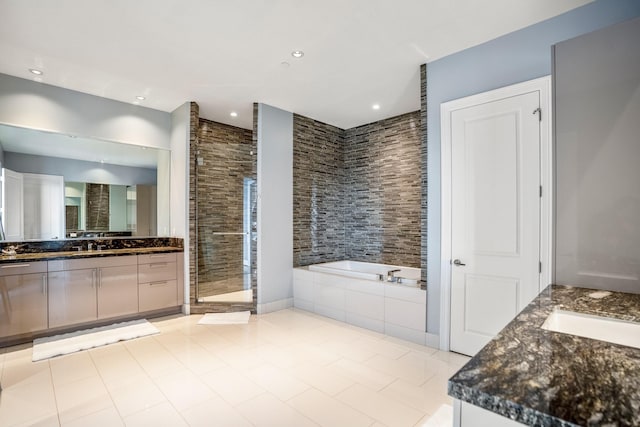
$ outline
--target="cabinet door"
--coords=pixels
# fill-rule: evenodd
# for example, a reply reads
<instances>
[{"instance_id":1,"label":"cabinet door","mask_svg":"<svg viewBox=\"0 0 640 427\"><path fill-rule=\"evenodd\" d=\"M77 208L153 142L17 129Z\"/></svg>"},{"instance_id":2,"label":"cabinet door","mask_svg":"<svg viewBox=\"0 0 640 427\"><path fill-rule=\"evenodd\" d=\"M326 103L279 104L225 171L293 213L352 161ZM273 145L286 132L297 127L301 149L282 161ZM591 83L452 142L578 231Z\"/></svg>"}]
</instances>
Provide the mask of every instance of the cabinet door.
<instances>
[{"instance_id":1,"label":"cabinet door","mask_svg":"<svg viewBox=\"0 0 640 427\"><path fill-rule=\"evenodd\" d=\"M80 269L78 270L51 272L49 274L49 328L71 325L84 322L93 321L97 319L97 296L96 292L97 278L97 269Z\"/></svg>"},{"instance_id":2,"label":"cabinet door","mask_svg":"<svg viewBox=\"0 0 640 427\"><path fill-rule=\"evenodd\" d=\"M155 262L148 264L141 264L138 266L139 276L138 281L141 283L146 283L170 280L176 280L177 276L176 262Z\"/></svg>"},{"instance_id":3,"label":"cabinet door","mask_svg":"<svg viewBox=\"0 0 640 427\"><path fill-rule=\"evenodd\" d=\"M0 298L2 302L0 309L0 337L8 336L44 330L47 328L47 293L46 273L35 273L31 274L9 275L0 277Z\"/></svg>"},{"instance_id":4,"label":"cabinet door","mask_svg":"<svg viewBox=\"0 0 640 427\"><path fill-rule=\"evenodd\" d=\"M177 280L165 280L148 283L139 283L139 311L142 312L178 306L177 291Z\"/></svg>"},{"instance_id":5,"label":"cabinet door","mask_svg":"<svg viewBox=\"0 0 640 427\"><path fill-rule=\"evenodd\" d=\"M98 318L100 319L135 313L138 311L137 265L120 266L104 267L98 269Z\"/></svg>"}]
</instances>

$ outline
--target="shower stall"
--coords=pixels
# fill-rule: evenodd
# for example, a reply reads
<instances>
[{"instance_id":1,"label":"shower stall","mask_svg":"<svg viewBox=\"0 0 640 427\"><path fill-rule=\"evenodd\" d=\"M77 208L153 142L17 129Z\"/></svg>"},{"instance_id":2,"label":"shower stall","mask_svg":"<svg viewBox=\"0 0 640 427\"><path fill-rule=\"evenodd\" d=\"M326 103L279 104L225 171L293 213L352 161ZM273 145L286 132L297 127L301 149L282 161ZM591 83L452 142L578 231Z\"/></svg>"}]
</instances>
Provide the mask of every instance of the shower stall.
<instances>
[{"instance_id":1,"label":"shower stall","mask_svg":"<svg viewBox=\"0 0 640 427\"><path fill-rule=\"evenodd\" d=\"M205 305L213 311L231 311L255 308L257 231L256 150L251 131L201 120L196 146L195 160L196 256L196 272L195 302L199 305Z\"/></svg>"}]
</instances>

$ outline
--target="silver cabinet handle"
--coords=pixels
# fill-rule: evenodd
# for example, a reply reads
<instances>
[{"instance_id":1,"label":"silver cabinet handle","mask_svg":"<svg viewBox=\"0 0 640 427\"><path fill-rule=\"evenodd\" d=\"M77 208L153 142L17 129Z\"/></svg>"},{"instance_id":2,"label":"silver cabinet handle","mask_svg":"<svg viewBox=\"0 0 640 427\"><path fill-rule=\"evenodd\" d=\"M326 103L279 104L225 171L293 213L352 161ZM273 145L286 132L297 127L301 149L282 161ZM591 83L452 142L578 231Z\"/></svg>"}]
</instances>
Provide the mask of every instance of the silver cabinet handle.
<instances>
[{"instance_id":1,"label":"silver cabinet handle","mask_svg":"<svg viewBox=\"0 0 640 427\"><path fill-rule=\"evenodd\" d=\"M155 263L149 264L149 268L158 268L165 267L169 264L165 262L163 263Z\"/></svg>"},{"instance_id":2,"label":"silver cabinet handle","mask_svg":"<svg viewBox=\"0 0 640 427\"><path fill-rule=\"evenodd\" d=\"M102 270L100 267L98 270L98 287L101 288L102 286Z\"/></svg>"},{"instance_id":3,"label":"silver cabinet handle","mask_svg":"<svg viewBox=\"0 0 640 427\"><path fill-rule=\"evenodd\" d=\"M466 266L466 264L461 262L461 260L459 259L455 259L453 262L454 265L459 266Z\"/></svg>"},{"instance_id":4,"label":"silver cabinet handle","mask_svg":"<svg viewBox=\"0 0 640 427\"><path fill-rule=\"evenodd\" d=\"M4 265L0 267L0 268L4 269L19 268L25 268L30 266L30 264L26 263L19 263L21 264L16 264Z\"/></svg>"},{"instance_id":5,"label":"silver cabinet handle","mask_svg":"<svg viewBox=\"0 0 640 427\"><path fill-rule=\"evenodd\" d=\"M43 274L42 275L42 291L43 295L47 296L47 274L45 273Z\"/></svg>"},{"instance_id":6,"label":"silver cabinet handle","mask_svg":"<svg viewBox=\"0 0 640 427\"><path fill-rule=\"evenodd\" d=\"M149 283L149 286L160 286L168 284L168 281L161 281L159 282L155 282Z\"/></svg>"}]
</instances>

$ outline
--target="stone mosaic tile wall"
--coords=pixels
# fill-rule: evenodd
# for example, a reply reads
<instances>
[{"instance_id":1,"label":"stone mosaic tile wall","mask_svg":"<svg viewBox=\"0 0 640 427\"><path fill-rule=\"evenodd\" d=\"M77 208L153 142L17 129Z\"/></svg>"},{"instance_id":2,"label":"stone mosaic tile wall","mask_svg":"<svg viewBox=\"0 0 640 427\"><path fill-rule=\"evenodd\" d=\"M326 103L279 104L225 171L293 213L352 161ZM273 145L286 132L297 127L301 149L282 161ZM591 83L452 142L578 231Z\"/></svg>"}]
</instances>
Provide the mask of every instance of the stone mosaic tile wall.
<instances>
[{"instance_id":1,"label":"stone mosaic tile wall","mask_svg":"<svg viewBox=\"0 0 640 427\"><path fill-rule=\"evenodd\" d=\"M414 112L347 130L343 130L294 114L294 266L300 266L342 259L348 259L420 267L421 241L421 112Z\"/></svg>"},{"instance_id":2,"label":"stone mosaic tile wall","mask_svg":"<svg viewBox=\"0 0 640 427\"><path fill-rule=\"evenodd\" d=\"M194 102L190 102L190 126L189 161L189 255L189 280L190 290L189 294L192 311L195 304L197 280L197 254L196 249L197 237L196 232L197 228L196 205L196 180L195 169L197 136L199 125L199 106Z\"/></svg>"},{"instance_id":3,"label":"stone mosaic tile wall","mask_svg":"<svg viewBox=\"0 0 640 427\"><path fill-rule=\"evenodd\" d=\"M345 218L347 259L415 267L420 267L421 235L421 207L420 112L414 112L346 130L345 136L345 197L346 201Z\"/></svg>"},{"instance_id":4,"label":"stone mosaic tile wall","mask_svg":"<svg viewBox=\"0 0 640 427\"><path fill-rule=\"evenodd\" d=\"M344 193L345 174L344 163L344 130L295 114L294 115L294 153L293 164L294 174L293 187L294 267L345 259L345 221L344 210L345 206Z\"/></svg>"},{"instance_id":5,"label":"stone mosaic tile wall","mask_svg":"<svg viewBox=\"0 0 640 427\"><path fill-rule=\"evenodd\" d=\"M421 120L420 154L421 160L421 225L421 279L424 286L427 282L427 223L428 219L427 196L428 176L427 171L428 157L427 144L428 140L427 109L427 64L422 64L420 68L421 88L420 114Z\"/></svg>"}]
</instances>

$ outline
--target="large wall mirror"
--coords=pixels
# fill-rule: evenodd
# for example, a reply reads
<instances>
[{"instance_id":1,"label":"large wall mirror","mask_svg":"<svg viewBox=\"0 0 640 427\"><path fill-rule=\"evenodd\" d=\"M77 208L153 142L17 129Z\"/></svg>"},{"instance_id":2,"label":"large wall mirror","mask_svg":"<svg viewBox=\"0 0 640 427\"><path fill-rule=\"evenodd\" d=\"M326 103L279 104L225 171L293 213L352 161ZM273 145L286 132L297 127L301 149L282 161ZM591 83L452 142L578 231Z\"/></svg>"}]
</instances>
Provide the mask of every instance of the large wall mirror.
<instances>
[{"instance_id":1,"label":"large wall mirror","mask_svg":"<svg viewBox=\"0 0 640 427\"><path fill-rule=\"evenodd\" d=\"M169 180L170 152L166 150L49 132L0 124L0 161L3 175L0 201L1 227L0 239L10 241L63 239L68 238L134 236L142 237L170 235L167 214L169 210Z\"/></svg>"}]
</instances>

